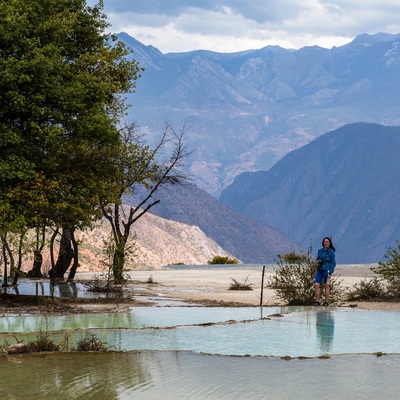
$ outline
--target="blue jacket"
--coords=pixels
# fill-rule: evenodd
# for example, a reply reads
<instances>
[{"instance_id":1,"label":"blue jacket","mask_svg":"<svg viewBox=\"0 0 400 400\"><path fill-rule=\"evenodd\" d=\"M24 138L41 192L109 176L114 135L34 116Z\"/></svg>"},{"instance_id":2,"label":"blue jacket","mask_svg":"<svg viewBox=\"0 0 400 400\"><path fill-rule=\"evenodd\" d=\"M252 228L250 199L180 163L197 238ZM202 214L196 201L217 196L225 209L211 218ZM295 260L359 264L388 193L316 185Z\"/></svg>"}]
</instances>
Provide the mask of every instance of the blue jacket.
<instances>
[{"instance_id":1,"label":"blue jacket","mask_svg":"<svg viewBox=\"0 0 400 400\"><path fill-rule=\"evenodd\" d=\"M335 251L330 248L326 249L322 248L318 250L317 260L321 260L322 262L321 266L319 267L319 271L324 271L328 270L329 274L333 274L336 265L335 256Z\"/></svg>"}]
</instances>

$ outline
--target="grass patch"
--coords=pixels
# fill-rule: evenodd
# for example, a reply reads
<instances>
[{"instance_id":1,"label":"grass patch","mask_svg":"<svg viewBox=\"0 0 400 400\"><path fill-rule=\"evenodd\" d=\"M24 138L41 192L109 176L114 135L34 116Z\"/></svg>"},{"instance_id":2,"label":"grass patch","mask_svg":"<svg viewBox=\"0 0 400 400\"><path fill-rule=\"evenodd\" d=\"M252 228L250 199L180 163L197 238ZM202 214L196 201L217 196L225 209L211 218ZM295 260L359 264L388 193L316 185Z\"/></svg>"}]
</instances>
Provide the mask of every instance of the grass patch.
<instances>
[{"instance_id":1,"label":"grass patch","mask_svg":"<svg viewBox=\"0 0 400 400\"><path fill-rule=\"evenodd\" d=\"M229 290L247 291L252 290L253 290L253 284L252 284L248 282L248 278L247 276L244 282L241 282L233 278L231 278L233 282L231 284L229 288Z\"/></svg>"}]
</instances>

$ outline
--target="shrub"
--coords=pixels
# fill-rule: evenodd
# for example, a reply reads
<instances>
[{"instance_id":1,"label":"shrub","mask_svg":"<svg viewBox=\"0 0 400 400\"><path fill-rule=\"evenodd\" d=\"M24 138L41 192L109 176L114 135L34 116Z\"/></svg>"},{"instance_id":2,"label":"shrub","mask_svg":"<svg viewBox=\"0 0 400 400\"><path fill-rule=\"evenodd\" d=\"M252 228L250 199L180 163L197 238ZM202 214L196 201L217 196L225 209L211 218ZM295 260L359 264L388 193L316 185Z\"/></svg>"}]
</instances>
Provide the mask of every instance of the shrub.
<instances>
[{"instance_id":1,"label":"shrub","mask_svg":"<svg viewBox=\"0 0 400 400\"><path fill-rule=\"evenodd\" d=\"M289 305L311 305L314 301L314 280L317 267L317 263L311 259L311 250L307 254L291 252L284 255L278 255L277 266L274 270L275 274L268 279L266 287L276 290L277 297ZM330 286L330 303L339 303L342 297L343 291L338 280L339 275L333 275ZM325 293L321 284L321 294Z\"/></svg>"},{"instance_id":2,"label":"shrub","mask_svg":"<svg viewBox=\"0 0 400 400\"><path fill-rule=\"evenodd\" d=\"M102 293L113 293L118 294L122 296L123 294L123 286L114 284L111 280L106 279L102 276L95 275L92 281L81 282L87 291Z\"/></svg>"},{"instance_id":3,"label":"shrub","mask_svg":"<svg viewBox=\"0 0 400 400\"><path fill-rule=\"evenodd\" d=\"M386 286L387 296L393 298L400 298L400 242L396 240L397 246L396 248L389 247L384 257L388 260L385 262L379 262L378 265L380 266L371 268L371 270L387 282Z\"/></svg>"},{"instance_id":4,"label":"shrub","mask_svg":"<svg viewBox=\"0 0 400 400\"><path fill-rule=\"evenodd\" d=\"M210 260L206 263L211 264L238 264L239 262L238 260L234 258L230 258L223 256L214 256L213 259Z\"/></svg>"},{"instance_id":5,"label":"shrub","mask_svg":"<svg viewBox=\"0 0 400 400\"><path fill-rule=\"evenodd\" d=\"M157 283L154 279L153 275L152 274L147 278L146 283L151 284L157 284Z\"/></svg>"},{"instance_id":6,"label":"shrub","mask_svg":"<svg viewBox=\"0 0 400 400\"><path fill-rule=\"evenodd\" d=\"M248 283L248 277L246 277L245 281L242 283L238 281L233 278L231 278L233 282L230 286L229 289L230 290L253 290L252 286L254 285L250 283Z\"/></svg>"},{"instance_id":7,"label":"shrub","mask_svg":"<svg viewBox=\"0 0 400 400\"><path fill-rule=\"evenodd\" d=\"M77 351L106 351L107 349L106 342L105 342L100 339L93 333L86 333L85 337L80 340L77 345Z\"/></svg>"},{"instance_id":8,"label":"shrub","mask_svg":"<svg viewBox=\"0 0 400 400\"><path fill-rule=\"evenodd\" d=\"M50 352L59 350L59 345L55 344L53 340L50 339L48 333L44 331L40 330L37 336L35 341L32 341L27 344L27 348L29 352L45 352L50 351Z\"/></svg>"},{"instance_id":9,"label":"shrub","mask_svg":"<svg viewBox=\"0 0 400 400\"><path fill-rule=\"evenodd\" d=\"M366 301L375 299L375 300L379 299L383 299L387 297L386 289L381 280L376 277L368 280L365 278L364 280L357 283L353 286L353 290L350 290L349 295L348 293L347 299L351 301L357 301L364 300Z\"/></svg>"}]
</instances>

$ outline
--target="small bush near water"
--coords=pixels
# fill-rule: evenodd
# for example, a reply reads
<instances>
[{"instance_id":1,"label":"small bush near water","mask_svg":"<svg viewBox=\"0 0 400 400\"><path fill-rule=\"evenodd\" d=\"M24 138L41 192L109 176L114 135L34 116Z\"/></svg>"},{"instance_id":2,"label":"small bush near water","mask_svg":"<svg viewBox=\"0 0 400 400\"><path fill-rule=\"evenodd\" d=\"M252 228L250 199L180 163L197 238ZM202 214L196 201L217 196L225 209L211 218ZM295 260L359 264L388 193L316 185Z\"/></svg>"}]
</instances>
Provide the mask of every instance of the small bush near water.
<instances>
[{"instance_id":1,"label":"small bush near water","mask_svg":"<svg viewBox=\"0 0 400 400\"><path fill-rule=\"evenodd\" d=\"M399 300L400 298L400 241L396 241L397 246L393 248L394 247L389 247L385 255L386 261L377 263L380 266L371 268L374 273L378 275L381 281L385 281L385 289L387 298Z\"/></svg>"},{"instance_id":2,"label":"small bush near water","mask_svg":"<svg viewBox=\"0 0 400 400\"><path fill-rule=\"evenodd\" d=\"M9 353L28 353L47 352L68 351L68 335L65 335L63 341L57 344L50 338L48 332L40 330L35 340L29 342L25 345L14 336L17 342L17 345L11 345L5 341L5 350ZM104 351L108 350L106 343L100 339L94 333L87 333L80 341L79 339L76 349L72 348L71 351Z\"/></svg>"},{"instance_id":3,"label":"small bush near water","mask_svg":"<svg viewBox=\"0 0 400 400\"><path fill-rule=\"evenodd\" d=\"M277 268L274 268L275 274L267 280L266 288L275 289L277 297L289 305L312 305L314 301L314 280L317 267L317 263L311 259L311 249L307 254L292 252L282 255L278 255ZM335 304L340 302L343 295L343 291L338 280L339 275L333 275L330 286L330 297L329 302ZM323 283L321 286L321 297L324 293Z\"/></svg>"},{"instance_id":4,"label":"small bush near water","mask_svg":"<svg viewBox=\"0 0 400 400\"><path fill-rule=\"evenodd\" d=\"M238 264L239 262L237 259L233 258L232 259L224 256L214 256L213 259L210 260L206 263L211 265L220 264Z\"/></svg>"},{"instance_id":5,"label":"small bush near water","mask_svg":"<svg viewBox=\"0 0 400 400\"><path fill-rule=\"evenodd\" d=\"M76 351L106 351L107 349L106 342L105 342L98 338L95 334L91 333L87 333L84 338L81 339L78 343Z\"/></svg>"},{"instance_id":6,"label":"small bush near water","mask_svg":"<svg viewBox=\"0 0 400 400\"><path fill-rule=\"evenodd\" d=\"M254 285L250 283L248 283L248 278L247 276L244 282L240 282L236 280L233 278L231 278L233 282L230 286L229 289L230 290L253 290L252 286Z\"/></svg>"},{"instance_id":7,"label":"small bush near water","mask_svg":"<svg viewBox=\"0 0 400 400\"><path fill-rule=\"evenodd\" d=\"M366 279L355 284L352 290L349 291L348 300L353 301L396 301L400 300L400 242L396 241L397 247L389 247L385 255L386 261L382 261L378 263L378 267L372 267L371 269L377 276L371 279L364 278Z\"/></svg>"},{"instance_id":8,"label":"small bush near water","mask_svg":"<svg viewBox=\"0 0 400 400\"><path fill-rule=\"evenodd\" d=\"M120 293L123 291L122 286L118 285L115 285L111 280L107 279L105 279L101 276L96 276L95 274L92 281L83 282L83 284L87 291L104 293L108 292L111 293Z\"/></svg>"},{"instance_id":9,"label":"small bush near water","mask_svg":"<svg viewBox=\"0 0 400 400\"><path fill-rule=\"evenodd\" d=\"M33 352L50 352L59 351L60 349L60 345L55 344L53 340L49 338L49 336L47 332L43 331L39 331L38 336L37 334L36 340L32 341L27 344L27 348L28 352L32 353Z\"/></svg>"},{"instance_id":10,"label":"small bush near water","mask_svg":"<svg viewBox=\"0 0 400 400\"><path fill-rule=\"evenodd\" d=\"M348 294L347 299L350 301L362 301L381 300L385 300L388 296L384 285L381 280L376 277L368 280L367 278L355 284Z\"/></svg>"}]
</instances>

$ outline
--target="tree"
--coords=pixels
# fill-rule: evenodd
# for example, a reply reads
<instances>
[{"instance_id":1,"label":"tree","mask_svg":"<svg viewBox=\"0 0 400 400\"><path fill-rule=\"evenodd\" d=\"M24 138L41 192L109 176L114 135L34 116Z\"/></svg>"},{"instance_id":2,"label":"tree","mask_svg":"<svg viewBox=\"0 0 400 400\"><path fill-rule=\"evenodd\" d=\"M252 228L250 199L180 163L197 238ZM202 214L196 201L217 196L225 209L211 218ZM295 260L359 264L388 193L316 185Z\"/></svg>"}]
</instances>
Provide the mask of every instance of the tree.
<instances>
[{"instance_id":1,"label":"tree","mask_svg":"<svg viewBox=\"0 0 400 400\"><path fill-rule=\"evenodd\" d=\"M132 91L140 74L141 69L135 60L126 60L129 50L112 35L104 33L107 26L102 0L94 7L87 7L85 0L8 0L2 2L0 9L0 68L2 75L0 82L0 202L9 208L11 216L19 217L23 208L29 203L29 212L24 214L26 227L32 228L41 227L45 224L60 227L63 234L58 259L53 274L60 279L73 259L77 260L78 248L74 241L74 230L89 228L95 219L101 217L100 203L120 201L114 182L119 166L111 161L122 145L117 124L126 109L123 94ZM73 254L72 258L64 256L72 244Z\"/></svg>"},{"instance_id":2,"label":"tree","mask_svg":"<svg viewBox=\"0 0 400 400\"><path fill-rule=\"evenodd\" d=\"M125 195L130 195L130 200L136 199L136 205L123 207L121 203L104 204L102 208L104 216L110 223L115 244L113 258L113 276L116 283L124 282L123 271L125 264L126 250L129 243L132 225L160 201L154 198L158 189L163 186L183 183L188 178L180 170L183 159L189 154L183 141L183 137L186 131L185 125L180 132L176 132L170 125L166 124L161 139L153 149L142 144L136 134L135 124L131 124L122 130L123 148L121 152L115 155L116 161L120 166L116 181L121 199ZM170 153L163 157L163 152L169 149Z\"/></svg>"},{"instance_id":3,"label":"tree","mask_svg":"<svg viewBox=\"0 0 400 400\"><path fill-rule=\"evenodd\" d=\"M13 213L8 204L0 204L0 241L2 257L2 261L4 264L4 279L3 286L8 286L8 276L13 277L13 284L16 284L19 276L22 264L22 258L25 253L27 248L26 243L26 239L27 229L25 224L23 214L18 217L14 217Z\"/></svg>"}]
</instances>

